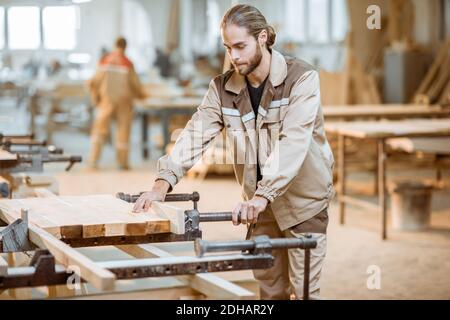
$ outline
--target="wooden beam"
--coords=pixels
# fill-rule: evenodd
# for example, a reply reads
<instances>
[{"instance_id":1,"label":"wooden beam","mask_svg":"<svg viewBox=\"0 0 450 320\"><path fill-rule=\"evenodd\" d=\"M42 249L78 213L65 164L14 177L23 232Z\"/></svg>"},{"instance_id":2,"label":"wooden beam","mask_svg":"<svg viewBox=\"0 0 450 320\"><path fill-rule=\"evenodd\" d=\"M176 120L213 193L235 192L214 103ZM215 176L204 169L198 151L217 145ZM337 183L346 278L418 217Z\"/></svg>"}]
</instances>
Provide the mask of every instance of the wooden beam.
<instances>
[{"instance_id":1,"label":"wooden beam","mask_svg":"<svg viewBox=\"0 0 450 320\"><path fill-rule=\"evenodd\" d=\"M7 261L0 255L0 276L4 276L7 275L8 265Z\"/></svg>"},{"instance_id":2,"label":"wooden beam","mask_svg":"<svg viewBox=\"0 0 450 320\"><path fill-rule=\"evenodd\" d=\"M13 161L17 160L17 154L14 154L9 152L5 150L0 150L0 160L5 161Z\"/></svg>"},{"instance_id":3,"label":"wooden beam","mask_svg":"<svg viewBox=\"0 0 450 320\"><path fill-rule=\"evenodd\" d=\"M164 219L168 219L170 222L170 232L177 234L185 234L185 217L184 210L174 206L165 203L157 202L153 202L151 207L154 212L160 217Z\"/></svg>"},{"instance_id":4,"label":"wooden beam","mask_svg":"<svg viewBox=\"0 0 450 320\"><path fill-rule=\"evenodd\" d=\"M427 90L431 85L436 75L442 66L442 64L447 56L448 56L448 50L450 47L450 41L449 39L442 44L440 49L439 49L435 58L432 65L428 71L426 75L422 81L419 87L416 91L415 96L426 93Z\"/></svg>"},{"instance_id":5,"label":"wooden beam","mask_svg":"<svg viewBox=\"0 0 450 320\"><path fill-rule=\"evenodd\" d=\"M34 190L36 197L43 198L57 198L57 195L53 193L53 192L46 188L35 188Z\"/></svg>"},{"instance_id":6,"label":"wooden beam","mask_svg":"<svg viewBox=\"0 0 450 320\"><path fill-rule=\"evenodd\" d=\"M175 278L207 296L216 299L255 299L255 295L254 293L217 276L212 274L199 274L195 275L177 276ZM132 256L140 259L144 258L161 257L174 257L171 254L152 245L122 245L116 247Z\"/></svg>"},{"instance_id":7,"label":"wooden beam","mask_svg":"<svg viewBox=\"0 0 450 320\"><path fill-rule=\"evenodd\" d=\"M80 277L93 284L98 290L112 290L115 286L115 275L109 271L99 267L97 264L82 254L56 238L46 231L29 223L28 229L30 242L32 242L40 248L49 250L54 256L57 261L66 267L76 267L79 269ZM1 219L10 224L16 219L0 209L0 219Z\"/></svg>"},{"instance_id":8,"label":"wooden beam","mask_svg":"<svg viewBox=\"0 0 450 320\"><path fill-rule=\"evenodd\" d=\"M127 289L127 291L118 291L103 293L95 293L84 295L79 295L66 298L64 299L83 300L93 300L91 299L100 300L168 300L191 299L199 299L203 296L188 286L179 283L175 284L153 287L141 290L133 290Z\"/></svg>"}]
</instances>

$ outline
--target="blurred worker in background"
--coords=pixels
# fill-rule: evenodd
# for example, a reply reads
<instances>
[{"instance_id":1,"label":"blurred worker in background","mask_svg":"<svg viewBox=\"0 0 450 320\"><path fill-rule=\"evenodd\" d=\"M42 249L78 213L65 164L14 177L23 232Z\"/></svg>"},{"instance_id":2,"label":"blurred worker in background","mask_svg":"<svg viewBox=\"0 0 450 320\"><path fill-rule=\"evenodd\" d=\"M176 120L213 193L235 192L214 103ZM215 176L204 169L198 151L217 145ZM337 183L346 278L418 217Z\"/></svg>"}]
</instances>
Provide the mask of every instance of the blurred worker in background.
<instances>
[{"instance_id":1,"label":"blurred worker in background","mask_svg":"<svg viewBox=\"0 0 450 320\"><path fill-rule=\"evenodd\" d=\"M115 45L115 50L103 57L98 64L97 70L94 76L89 82L89 87L93 102L97 107L96 117L93 126L91 136L91 148L88 162L89 168L97 168L97 164L101 154L102 147L109 135L110 123L113 118L116 120L117 127L116 140L115 145L117 154L117 160L120 168L125 170L129 168L128 158L129 144L129 139L133 117L133 98L141 99L146 97L145 93L138 77L134 69L133 63L125 56L125 50L128 42L123 38L117 38Z\"/></svg>"}]
</instances>

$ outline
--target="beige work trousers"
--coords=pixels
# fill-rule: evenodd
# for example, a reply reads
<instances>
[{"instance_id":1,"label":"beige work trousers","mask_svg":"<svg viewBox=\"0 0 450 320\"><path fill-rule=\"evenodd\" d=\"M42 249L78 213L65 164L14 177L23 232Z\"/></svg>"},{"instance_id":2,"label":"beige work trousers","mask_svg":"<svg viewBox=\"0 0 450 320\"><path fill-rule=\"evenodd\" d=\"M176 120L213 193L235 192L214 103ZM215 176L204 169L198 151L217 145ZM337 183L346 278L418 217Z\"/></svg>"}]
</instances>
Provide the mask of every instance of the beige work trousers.
<instances>
[{"instance_id":1,"label":"beige work trousers","mask_svg":"<svg viewBox=\"0 0 450 320\"><path fill-rule=\"evenodd\" d=\"M255 279L259 280L260 290L260 298L264 300L287 300L295 297L295 299L303 299L304 252L302 249L276 249L271 252L275 259L274 266L268 269L261 269L253 271ZM319 282L322 268L326 254L326 234L318 233L308 233L318 240L318 244L315 249L311 249L310 262L310 299L320 299L320 286ZM270 238L291 238L304 236L305 234L296 233L289 229L281 231L276 222L272 211L269 206L265 211L260 214L258 221L253 232L253 236L266 235Z\"/></svg>"},{"instance_id":2,"label":"beige work trousers","mask_svg":"<svg viewBox=\"0 0 450 320\"><path fill-rule=\"evenodd\" d=\"M133 119L133 111L132 102L128 101L125 101L121 103L103 103L98 106L96 115L91 134L91 149L89 157L89 164L92 166L96 166L101 154L102 148L109 134L112 120L114 119L117 126L115 144L117 161L120 167L128 167L129 138Z\"/></svg>"}]
</instances>

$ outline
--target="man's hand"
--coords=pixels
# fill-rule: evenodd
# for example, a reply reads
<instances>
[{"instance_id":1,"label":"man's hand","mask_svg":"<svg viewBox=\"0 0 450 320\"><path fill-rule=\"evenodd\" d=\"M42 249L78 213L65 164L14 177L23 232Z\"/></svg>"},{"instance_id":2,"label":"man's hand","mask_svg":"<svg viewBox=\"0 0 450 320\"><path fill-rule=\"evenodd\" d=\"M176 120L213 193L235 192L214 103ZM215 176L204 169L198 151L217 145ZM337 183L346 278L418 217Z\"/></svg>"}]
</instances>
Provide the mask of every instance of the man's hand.
<instances>
[{"instance_id":1,"label":"man's hand","mask_svg":"<svg viewBox=\"0 0 450 320\"><path fill-rule=\"evenodd\" d=\"M133 212L137 213L142 212L147 212L151 205L153 201L164 201L168 190L169 190L170 186L168 182L163 180L157 180L154 185L151 191L143 193L138 199L135 204L133 208Z\"/></svg>"},{"instance_id":2,"label":"man's hand","mask_svg":"<svg viewBox=\"0 0 450 320\"><path fill-rule=\"evenodd\" d=\"M238 216L240 211L240 223L244 224L251 223L256 223L258 217L260 213L266 209L268 201L265 197L255 196L249 201L239 203L232 212L232 220L234 225L239 225Z\"/></svg>"}]
</instances>

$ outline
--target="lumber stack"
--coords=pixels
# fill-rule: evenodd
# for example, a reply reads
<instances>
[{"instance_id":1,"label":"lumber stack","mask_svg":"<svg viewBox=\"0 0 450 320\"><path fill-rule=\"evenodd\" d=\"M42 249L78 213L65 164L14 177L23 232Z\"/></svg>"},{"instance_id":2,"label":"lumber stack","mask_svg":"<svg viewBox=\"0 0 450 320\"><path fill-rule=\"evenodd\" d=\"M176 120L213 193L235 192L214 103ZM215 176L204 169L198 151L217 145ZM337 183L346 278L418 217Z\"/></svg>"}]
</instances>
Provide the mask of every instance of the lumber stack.
<instances>
[{"instance_id":1,"label":"lumber stack","mask_svg":"<svg viewBox=\"0 0 450 320\"><path fill-rule=\"evenodd\" d=\"M414 96L414 103L430 105L435 103L443 105L450 105L450 38L448 38L441 46L437 53L436 57L425 77L422 81Z\"/></svg>"}]
</instances>

